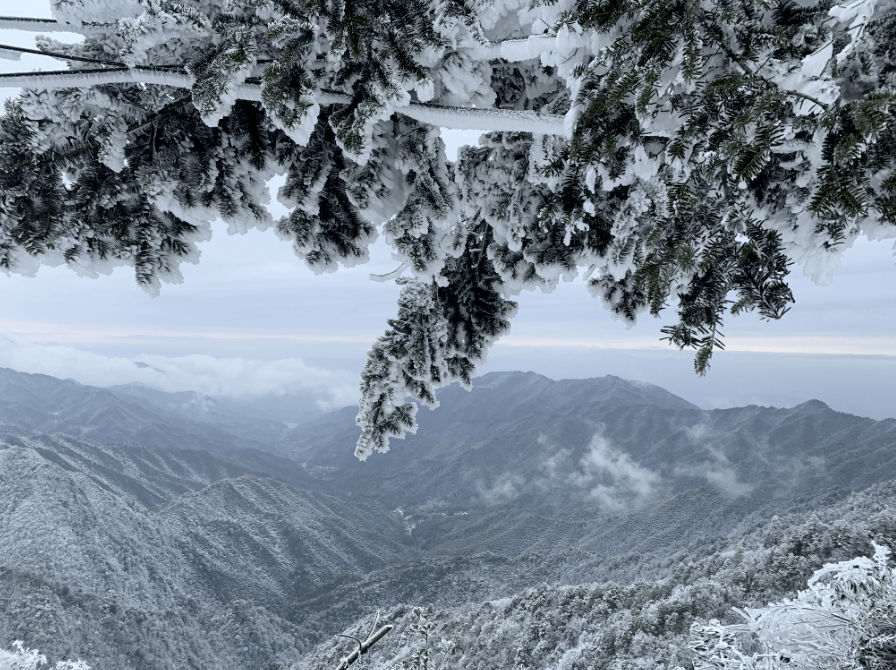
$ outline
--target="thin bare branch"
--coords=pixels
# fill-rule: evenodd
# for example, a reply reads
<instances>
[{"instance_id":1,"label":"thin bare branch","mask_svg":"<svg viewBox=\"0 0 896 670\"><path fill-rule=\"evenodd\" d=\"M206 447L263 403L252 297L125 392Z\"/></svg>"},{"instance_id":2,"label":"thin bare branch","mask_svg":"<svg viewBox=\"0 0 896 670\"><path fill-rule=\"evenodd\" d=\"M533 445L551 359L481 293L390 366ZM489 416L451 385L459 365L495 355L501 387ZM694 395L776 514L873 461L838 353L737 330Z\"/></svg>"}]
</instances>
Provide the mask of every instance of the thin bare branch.
<instances>
[{"instance_id":1,"label":"thin bare branch","mask_svg":"<svg viewBox=\"0 0 896 670\"><path fill-rule=\"evenodd\" d=\"M375 274L371 273L369 276L369 280L383 283L399 277L406 268L410 266L410 262L404 262L397 268L389 273L381 274Z\"/></svg>"},{"instance_id":2,"label":"thin bare branch","mask_svg":"<svg viewBox=\"0 0 896 670\"><path fill-rule=\"evenodd\" d=\"M21 17L0 16L0 29L4 29L43 33L50 32L63 32L79 34L91 34L117 30L117 23L87 23L79 26L63 23L52 19Z\"/></svg>"},{"instance_id":3,"label":"thin bare branch","mask_svg":"<svg viewBox=\"0 0 896 670\"><path fill-rule=\"evenodd\" d=\"M59 53L4 44L0 46L0 50L4 50L22 53L46 56L62 60L105 65L117 67L127 67L125 63L116 61L111 61L82 57Z\"/></svg>"},{"instance_id":4,"label":"thin bare branch","mask_svg":"<svg viewBox=\"0 0 896 670\"><path fill-rule=\"evenodd\" d=\"M385 625L368 638L368 640L360 644L359 649L354 651L339 664L335 670L346 670L354 663L359 660L362 655L368 652L370 648L390 631L394 627L391 625Z\"/></svg>"}]
</instances>

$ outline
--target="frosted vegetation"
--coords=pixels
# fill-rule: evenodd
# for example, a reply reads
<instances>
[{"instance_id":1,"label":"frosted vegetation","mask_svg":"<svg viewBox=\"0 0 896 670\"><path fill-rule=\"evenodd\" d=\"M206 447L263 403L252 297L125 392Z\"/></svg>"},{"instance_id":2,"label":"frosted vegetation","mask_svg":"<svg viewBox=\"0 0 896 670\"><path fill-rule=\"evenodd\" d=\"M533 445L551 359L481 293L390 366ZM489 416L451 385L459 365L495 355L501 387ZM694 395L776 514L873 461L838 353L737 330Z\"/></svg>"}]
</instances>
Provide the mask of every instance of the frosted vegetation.
<instances>
[{"instance_id":1,"label":"frosted vegetation","mask_svg":"<svg viewBox=\"0 0 896 670\"><path fill-rule=\"evenodd\" d=\"M437 387L471 378L516 311L515 294L580 278L614 315L632 324L640 314L674 310L678 319L664 330L672 345L696 349L695 368L702 374L721 345L723 318L746 311L780 319L794 300L786 279L793 264L823 284L829 282L843 252L860 236L880 240L896 238L896 4L893 0L704 0L500 0L365 0L322 2L295 0L54 0L55 21L1 17L0 27L40 32L36 50L65 64L58 72L0 74L0 85L23 87L0 119L0 269L29 275L43 264L64 264L88 278L130 264L139 285L155 295L163 282L180 282L179 263L194 262L215 218L225 219L233 233L272 228L315 273L365 262L371 241L384 234L398 266L389 276L402 286L397 315L373 347L361 376L359 459L416 429L416 400L435 408ZM828 667L881 670L896 663L896 577L892 566L894 486L891 481L816 514L756 523L709 547L667 555L611 557L651 576L624 587L610 582L532 587L510 598L421 609L397 606L382 614L393 628L359 664L380 668L487 668L767 670ZM288 658L299 645L264 607L235 599L208 625L217 632L196 650L201 609L162 568L184 566L188 548L242 561L216 590L295 579L310 561L269 571L232 543L293 557L302 540L317 537L326 570L369 569L380 557L365 550L398 521L373 509L356 524L370 535L338 531L332 517L347 520L349 503L251 477L214 483L149 512L77 472L64 481L37 449L10 443L7 459L21 467L3 511L38 520L49 505L114 510L115 542L101 548L110 568L131 549L145 562L119 568L131 579L118 586L151 597L143 582L184 607L164 613L109 607L72 615L64 604L81 598L17 567L3 569L10 620L45 620L44 634L120 625L146 664L230 643L232 653ZM89 532L56 533L69 518L60 512L47 529L10 524L4 556L30 551L26 559L105 581L91 557ZM339 637L310 650L300 668L338 668L354 641ZM487 129L481 141L448 162L439 127ZM0 657L0 669L46 666L40 652L15 641ZM276 196L290 213L274 221L268 184L276 174L286 177ZM250 501L255 535L211 530L233 527ZM366 616L344 633L362 640L375 623ZM286 498L304 513L281 522ZM56 31L83 35L74 43L53 39ZM58 661L56 669L85 669L84 662ZM2 45L0 55L14 58L23 50ZM327 584L323 570L305 581ZM50 548L33 552L38 535ZM356 617L359 605L339 603Z\"/></svg>"},{"instance_id":2,"label":"frosted vegetation","mask_svg":"<svg viewBox=\"0 0 896 670\"><path fill-rule=\"evenodd\" d=\"M691 623L687 638L680 632L690 610L712 608L719 600L718 585L705 581L696 588L667 588L639 583L624 590L612 585L533 590L510 600L489 602L474 611L461 611L445 617L438 627L423 608L399 609L390 613L401 631L398 644L391 644L389 661L371 660L373 643L392 629L391 625L362 638L356 628L338 637L354 639L365 654L352 653L330 667L346 668L351 663L380 670L446 670L453 668L534 667L563 670L579 668L583 652L614 654L616 668L669 668L687 658L693 670L812 670L831 667L840 670L886 670L896 664L896 568L889 566L890 549L874 544L874 555L824 565L794 597L756 608L734 609L744 623L724 624L717 619ZM38 670L47 658L15 641L11 652L0 649L0 670ZM55 670L90 670L84 662L56 662ZM437 635L438 629L464 633L460 640ZM589 624L595 612L603 619L598 627ZM310 667L320 667L321 656L314 656ZM520 654L528 655L530 662L521 664ZM333 653L329 644L322 655Z\"/></svg>"},{"instance_id":3,"label":"frosted vegetation","mask_svg":"<svg viewBox=\"0 0 896 670\"><path fill-rule=\"evenodd\" d=\"M156 294L162 281L180 281L179 263L194 262L216 216L228 222L231 232L272 228L317 273L362 263L378 234L391 244L398 268L387 277L402 284L397 316L373 347L363 373L357 456L364 458L416 427L414 399L435 407L434 388L471 377L516 311L513 295L580 277L616 316L632 324L640 313L675 309L678 320L664 330L672 345L696 349L695 367L702 373L721 344L723 316L752 310L771 320L783 316L793 299L786 279L793 263L822 284L830 281L841 254L860 234L876 240L896 238L896 107L896 17L893 0L710 0L703 2L616 0L365 0L325 3L284 0L125 0L54 0L55 22L3 17L0 26L47 33L64 30L85 36L75 44L38 36L36 49L66 64L57 72L3 75L0 84L24 87L0 121L0 268L30 274L40 263L65 264L86 277L132 264L138 284ZM486 129L479 146L462 148L456 162L448 162L438 127ZM276 197L291 213L275 222L270 213L268 183L276 173L286 177ZM4 46L7 58L22 51Z\"/></svg>"},{"instance_id":4,"label":"frosted vegetation","mask_svg":"<svg viewBox=\"0 0 896 670\"><path fill-rule=\"evenodd\" d=\"M27 649L21 641L13 641L12 650L0 650L0 670L38 670L47 663L47 658L35 649ZM75 662L59 661L53 666L54 670L91 670L88 665L79 660Z\"/></svg>"},{"instance_id":5,"label":"frosted vegetation","mask_svg":"<svg viewBox=\"0 0 896 670\"><path fill-rule=\"evenodd\" d=\"M450 610L399 607L385 613L384 619L395 622L395 630L370 657L368 666L377 670L440 668L490 669L497 667L579 670L587 667L620 670L648 668L709 670L860 669L887 670L896 662L896 574L889 547L867 542L852 517L861 509L870 510L884 497L884 489L877 487L828 511L832 519L841 513L845 518L828 525L813 514L777 520L757 528L713 554L692 561L682 555L671 557L665 579L654 582L639 580L625 588L612 583L571 586L540 586L508 598ZM320 646L297 666L299 670L335 666L346 641L335 639ZM372 625L372 615L346 631L356 635ZM836 558L859 547L865 545L862 555L842 560ZM829 562L810 570L808 580L801 575L823 555ZM751 607L744 600L761 601Z\"/></svg>"},{"instance_id":6,"label":"frosted vegetation","mask_svg":"<svg viewBox=\"0 0 896 670\"><path fill-rule=\"evenodd\" d=\"M368 667L425 667L538 670L719 668L734 670L744 658L755 668L889 668L895 652L896 576L890 553L896 544L896 481L884 481L849 496L828 487L823 497L787 501L788 515L748 514L728 524L722 537L702 532L699 523L681 526L682 541L590 556L574 546L578 536L613 523L611 517L597 518L567 534L567 563L511 549L505 559L481 550L414 561L398 556L403 529L378 511L321 493L304 493L277 481L231 472L212 484L206 478L224 464L205 452L89 445L63 436L7 439L2 450L0 513L0 635L7 646L17 639L57 659L83 658L93 668L170 667L223 668L291 667L297 670L332 670L357 647L354 640L333 636L337 632L363 640L380 625L394 626L360 661ZM166 483L171 502L138 502L140 480L156 481L158 497ZM683 509L653 516L655 526L675 525ZM584 578L589 560L615 577ZM724 514L723 504L700 505L703 517ZM321 587L291 600L301 585ZM629 528L651 524L651 519L634 517ZM509 532L493 520L488 533ZM830 458L849 456L848 450L829 453ZM399 604L434 603L425 609ZM150 476L151 465L168 474ZM384 607L377 622L372 611Z\"/></svg>"}]
</instances>

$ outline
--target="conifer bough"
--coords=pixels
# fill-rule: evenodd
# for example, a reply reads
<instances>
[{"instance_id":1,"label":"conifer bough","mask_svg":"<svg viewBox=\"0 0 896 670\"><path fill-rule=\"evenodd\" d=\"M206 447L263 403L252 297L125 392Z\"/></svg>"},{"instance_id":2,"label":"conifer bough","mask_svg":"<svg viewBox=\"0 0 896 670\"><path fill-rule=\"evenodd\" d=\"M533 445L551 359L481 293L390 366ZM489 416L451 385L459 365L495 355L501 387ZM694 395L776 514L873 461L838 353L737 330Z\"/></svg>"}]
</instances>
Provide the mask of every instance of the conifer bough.
<instances>
[{"instance_id":1,"label":"conifer bough","mask_svg":"<svg viewBox=\"0 0 896 670\"><path fill-rule=\"evenodd\" d=\"M508 331L517 293L581 276L612 313L632 323L642 311L657 315L670 304L678 321L662 331L675 346L696 348L695 368L702 374L720 341L723 316L753 310L768 319L780 318L794 300L786 280L794 263L821 284L829 282L842 252L859 237L896 239L896 0L360 0L54 0L55 21L0 16L0 27L42 32L35 49L65 64L58 72L5 74L0 85L24 87L0 119L0 269L31 274L40 263L65 264L88 277L125 263L134 266L138 284L155 294L163 281L180 281L179 263L195 260L215 218L226 220L232 232L273 228L316 273L365 262L371 241L384 234L400 267L391 277L402 285L397 316L373 346L362 374L357 454L361 459L416 428L414 399L435 408L435 388L457 380L467 386L494 341ZM439 127L488 129L477 147L463 147L454 163L447 161ZM267 182L276 174L286 174L277 197L291 212L276 222L269 213ZM80 42L55 40L52 32L80 33ZM0 56L15 57L23 50L3 45Z\"/></svg>"}]
</instances>

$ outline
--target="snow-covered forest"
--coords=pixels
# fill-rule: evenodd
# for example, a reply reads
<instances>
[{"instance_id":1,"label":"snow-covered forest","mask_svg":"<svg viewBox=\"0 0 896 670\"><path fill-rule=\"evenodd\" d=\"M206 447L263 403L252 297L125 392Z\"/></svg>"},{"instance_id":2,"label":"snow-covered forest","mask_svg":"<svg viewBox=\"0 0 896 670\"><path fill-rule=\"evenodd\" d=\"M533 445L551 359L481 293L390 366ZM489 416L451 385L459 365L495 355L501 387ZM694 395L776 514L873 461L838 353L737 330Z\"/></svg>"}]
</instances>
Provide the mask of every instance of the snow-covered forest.
<instances>
[{"instance_id":1,"label":"snow-covered forest","mask_svg":"<svg viewBox=\"0 0 896 670\"><path fill-rule=\"evenodd\" d=\"M611 378L555 382L531 373L498 373L480 378L469 393L453 386L440 392L441 411L421 417L421 429L386 457L361 463L346 448L358 435L351 407L305 422L262 449L255 443L188 446L203 426L175 413L176 394L143 394L134 403L136 389L97 389L47 377L0 370L0 628L1 662L31 669L44 653L50 665L81 660L92 668L282 668L335 670L371 632L391 627L358 661L359 667L580 669L707 668L890 668L894 652L896 513L896 419L878 421L840 413L815 400L786 410L758 406L705 411L657 387ZM261 425L229 404L227 429ZM48 435L53 410L67 434ZM139 421L142 433L121 432Z\"/></svg>"}]
</instances>

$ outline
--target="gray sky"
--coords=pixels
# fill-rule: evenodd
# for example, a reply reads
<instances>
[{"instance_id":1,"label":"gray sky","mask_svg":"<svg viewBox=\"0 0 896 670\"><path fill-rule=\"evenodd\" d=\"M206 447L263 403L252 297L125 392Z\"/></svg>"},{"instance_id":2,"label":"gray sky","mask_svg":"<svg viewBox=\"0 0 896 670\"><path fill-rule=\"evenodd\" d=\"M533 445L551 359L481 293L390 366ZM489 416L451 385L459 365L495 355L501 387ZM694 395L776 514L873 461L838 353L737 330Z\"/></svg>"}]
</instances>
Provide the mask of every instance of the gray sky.
<instances>
[{"instance_id":1,"label":"gray sky","mask_svg":"<svg viewBox=\"0 0 896 670\"><path fill-rule=\"evenodd\" d=\"M42 268L36 277L0 277L0 366L67 377L97 385L142 381L169 390L190 389L227 394L272 392L297 389L317 390L337 402L350 403L357 394L356 380L367 349L394 313L397 286L368 281L367 274L388 272L396 266L384 244L377 242L369 265L315 277L271 231L229 236L224 225L215 225L213 240L203 244L200 264L183 266L183 285L163 285L160 298L150 298L135 285L132 269L123 268L97 280L82 279L65 268ZM659 327L672 321L674 314L658 320L646 316L630 331L610 317L579 281L561 286L551 295L528 293L518 298L521 307L510 336L498 343L482 371L502 369L533 370L553 378L614 375L656 383L706 408L754 404L790 406L814 397L837 409L877 418L896 416L896 268L892 244L862 241L847 252L831 286L816 287L795 267L792 284L798 303L780 322L766 323L751 315L729 319L724 330L728 350L718 353L706 378L693 375L693 353L669 349L660 339ZM51 16L46 1L0 0L0 15ZM24 57L18 62L0 60L1 71L59 68L53 60ZM0 30L0 44L33 45L27 34ZM475 142L475 134L445 133L450 155L459 143ZM135 360L150 363L155 370L134 365ZM14 95L15 91L0 89L0 95Z\"/></svg>"}]
</instances>

